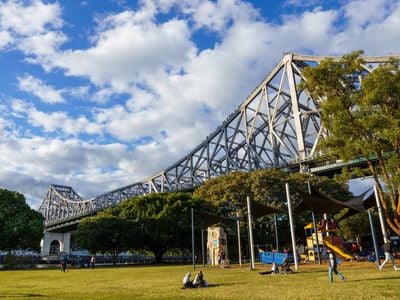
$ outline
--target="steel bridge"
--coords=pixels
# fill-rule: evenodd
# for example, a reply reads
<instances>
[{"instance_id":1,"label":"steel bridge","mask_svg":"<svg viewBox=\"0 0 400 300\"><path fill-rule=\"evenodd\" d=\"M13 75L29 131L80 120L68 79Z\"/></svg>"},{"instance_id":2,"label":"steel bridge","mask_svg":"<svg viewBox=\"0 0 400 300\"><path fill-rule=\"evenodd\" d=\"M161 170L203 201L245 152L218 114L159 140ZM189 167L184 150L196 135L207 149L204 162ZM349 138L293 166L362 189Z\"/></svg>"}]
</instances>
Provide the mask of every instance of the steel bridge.
<instances>
[{"instance_id":1,"label":"steel bridge","mask_svg":"<svg viewBox=\"0 0 400 300\"><path fill-rule=\"evenodd\" d=\"M147 179L103 194L88 200L82 199L70 186L50 185L47 193L39 209L45 217L45 226L48 231L56 231L78 222L82 218L133 197L156 192L180 191L194 188L209 179L235 170L248 171L269 167L285 168L305 172L309 171L321 155L317 151L317 144L329 134L321 125L320 99L312 99L306 90L301 90L298 86L304 79L301 71L306 67L315 66L328 56L311 56L289 53L284 55L275 67L235 111L229 115L227 119L199 145L184 157L164 170ZM400 59L400 56L372 56L364 57L365 63L363 67L366 73L371 72L376 66L387 61L391 58ZM336 61L341 57L330 57Z\"/></svg>"}]
</instances>

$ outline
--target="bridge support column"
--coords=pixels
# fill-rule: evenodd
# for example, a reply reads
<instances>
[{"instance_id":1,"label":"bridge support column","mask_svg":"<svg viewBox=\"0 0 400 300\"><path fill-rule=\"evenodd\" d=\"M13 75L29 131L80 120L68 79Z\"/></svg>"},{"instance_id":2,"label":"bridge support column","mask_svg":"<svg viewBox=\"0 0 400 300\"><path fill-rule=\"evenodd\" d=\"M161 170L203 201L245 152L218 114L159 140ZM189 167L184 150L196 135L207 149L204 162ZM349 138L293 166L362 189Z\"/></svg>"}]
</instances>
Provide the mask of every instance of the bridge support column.
<instances>
[{"instance_id":1,"label":"bridge support column","mask_svg":"<svg viewBox=\"0 0 400 300\"><path fill-rule=\"evenodd\" d=\"M41 244L41 255L44 256L57 253L62 252L70 253L70 246L71 232L62 233L46 232L45 230L44 235ZM51 249L53 245L56 245L55 249Z\"/></svg>"}]
</instances>

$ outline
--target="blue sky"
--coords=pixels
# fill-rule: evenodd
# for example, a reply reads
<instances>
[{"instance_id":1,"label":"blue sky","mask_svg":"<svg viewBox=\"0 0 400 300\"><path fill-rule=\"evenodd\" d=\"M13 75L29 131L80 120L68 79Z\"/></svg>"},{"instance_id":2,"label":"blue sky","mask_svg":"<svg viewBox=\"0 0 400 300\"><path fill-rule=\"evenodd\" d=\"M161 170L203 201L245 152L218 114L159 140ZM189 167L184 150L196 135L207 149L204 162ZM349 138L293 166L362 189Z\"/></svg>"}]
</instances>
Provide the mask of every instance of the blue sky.
<instances>
[{"instance_id":1,"label":"blue sky","mask_svg":"<svg viewBox=\"0 0 400 300\"><path fill-rule=\"evenodd\" d=\"M197 145L232 112L261 81L286 52L322 55L340 55L362 48L366 54L400 54L400 2L396 0L356 0L352 1L302 0L277 1L273 0L242 1L238 0L158 0L128 1L118 0L88 1L15 1L0 1L0 186L23 193L32 207L37 208L51 183L71 186L86 199L119 187L144 179L171 165Z\"/></svg>"}]
</instances>

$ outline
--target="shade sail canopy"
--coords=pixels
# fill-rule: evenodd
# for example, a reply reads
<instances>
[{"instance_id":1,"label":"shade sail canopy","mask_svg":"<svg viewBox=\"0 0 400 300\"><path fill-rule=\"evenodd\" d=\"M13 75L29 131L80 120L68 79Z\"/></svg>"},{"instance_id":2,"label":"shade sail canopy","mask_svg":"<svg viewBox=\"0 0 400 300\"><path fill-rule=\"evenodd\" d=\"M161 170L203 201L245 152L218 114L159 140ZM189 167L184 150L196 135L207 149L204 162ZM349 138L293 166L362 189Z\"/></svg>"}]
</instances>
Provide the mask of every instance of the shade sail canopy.
<instances>
[{"instance_id":1,"label":"shade sail canopy","mask_svg":"<svg viewBox=\"0 0 400 300\"><path fill-rule=\"evenodd\" d=\"M286 211L269 205L263 204L255 201L251 201L251 211L253 218L257 219L263 216L276 213L287 213ZM234 221L238 219L235 217L231 217L221 216L207 212L203 211L195 211L195 216L199 217L203 222L205 227L214 225L220 223L224 221Z\"/></svg>"},{"instance_id":2,"label":"shade sail canopy","mask_svg":"<svg viewBox=\"0 0 400 300\"><path fill-rule=\"evenodd\" d=\"M226 220L233 220L233 218L225 217L217 215L202 211L195 211L195 217L199 217L203 222L204 226L207 227L214 225Z\"/></svg>"},{"instance_id":3,"label":"shade sail canopy","mask_svg":"<svg viewBox=\"0 0 400 300\"><path fill-rule=\"evenodd\" d=\"M277 213L287 213L287 212L281 209L268 205L260 203L255 201L251 201L251 211L253 218L257 218L256 219L266 215Z\"/></svg>"},{"instance_id":4,"label":"shade sail canopy","mask_svg":"<svg viewBox=\"0 0 400 300\"><path fill-rule=\"evenodd\" d=\"M296 207L295 212L296 213L307 211L312 211L315 213L326 213L334 209L341 208L354 208L350 206L345 203L335 199L316 190L312 189L311 194L307 193L300 192L301 204Z\"/></svg>"},{"instance_id":5,"label":"shade sail canopy","mask_svg":"<svg viewBox=\"0 0 400 300\"><path fill-rule=\"evenodd\" d=\"M354 215L360 212L364 212L368 209L374 206L375 206L375 196L372 190L372 188L370 188L370 189L346 202L345 202L348 207L349 205L349 210L337 221L339 221Z\"/></svg>"}]
</instances>

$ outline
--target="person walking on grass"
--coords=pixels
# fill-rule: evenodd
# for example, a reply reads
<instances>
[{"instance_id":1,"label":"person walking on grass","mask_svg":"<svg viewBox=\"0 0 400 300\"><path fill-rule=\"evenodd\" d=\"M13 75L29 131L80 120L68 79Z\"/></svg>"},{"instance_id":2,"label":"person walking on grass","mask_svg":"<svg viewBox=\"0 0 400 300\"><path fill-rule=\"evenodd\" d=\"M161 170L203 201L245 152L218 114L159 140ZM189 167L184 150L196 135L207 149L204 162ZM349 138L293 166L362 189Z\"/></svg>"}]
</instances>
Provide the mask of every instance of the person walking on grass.
<instances>
[{"instance_id":1,"label":"person walking on grass","mask_svg":"<svg viewBox=\"0 0 400 300\"><path fill-rule=\"evenodd\" d=\"M388 239L388 240L382 247L384 251L385 255L385 259L379 267L379 271L381 271L384 265L390 260L391 260L393 267L395 271L398 271L398 268L395 262L394 258L392 254L392 244L390 239Z\"/></svg>"},{"instance_id":2,"label":"person walking on grass","mask_svg":"<svg viewBox=\"0 0 400 300\"><path fill-rule=\"evenodd\" d=\"M327 251L328 257L328 262L329 266L328 273L329 279L332 284L333 280L333 272L344 282L347 280L346 277L341 274L337 269L337 261L335 253L330 249L328 247Z\"/></svg>"},{"instance_id":3,"label":"person walking on grass","mask_svg":"<svg viewBox=\"0 0 400 300\"><path fill-rule=\"evenodd\" d=\"M63 256L61 260L61 272L67 272L67 264L68 260L67 256Z\"/></svg>"}]
</instances>

